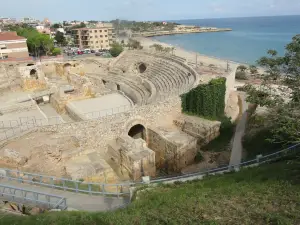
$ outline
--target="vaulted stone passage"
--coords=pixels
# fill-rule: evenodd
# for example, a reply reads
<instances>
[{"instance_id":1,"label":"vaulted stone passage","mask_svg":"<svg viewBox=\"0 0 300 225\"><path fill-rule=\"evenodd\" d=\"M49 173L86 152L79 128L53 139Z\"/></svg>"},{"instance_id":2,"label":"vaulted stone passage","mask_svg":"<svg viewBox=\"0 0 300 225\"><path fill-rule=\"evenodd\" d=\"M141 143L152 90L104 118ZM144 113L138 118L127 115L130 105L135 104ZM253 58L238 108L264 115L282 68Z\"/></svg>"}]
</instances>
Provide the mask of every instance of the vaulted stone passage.
<instances>
[{"instance_id":1,"label":"vaulted stone passage","mask_svg":"<svg viewBox=\"0 0 300 225\"><path fill-rule=\"evenodd\" d=\"M140 138L144 140L146 140L146 130L144 126L140 124L138 124L132 127L131 128L128 133L129 136L135 139L139 139Z\"/></svg>"},{"instance_id":2,"label":"vaulted stone passage","mask_svg":"<svg viewBox=\"0 0 300 225\"><path fill-rule=\"evenodd\" d=\"M138 67L140 73L144 73L145 72L147 68L145 64L143 63L141 63Z\"/></svg>"},{"instance_id":3,"label":"vaulted stone passage","mask_svg":"<svg viewBox=\"0 0 300 225\"><path fill-rule=\"evenodd\" d=\"M30 72L30 77L33 78L38 79L37 71L34 69L33 68Z\"/></svg>"}]
</instances>

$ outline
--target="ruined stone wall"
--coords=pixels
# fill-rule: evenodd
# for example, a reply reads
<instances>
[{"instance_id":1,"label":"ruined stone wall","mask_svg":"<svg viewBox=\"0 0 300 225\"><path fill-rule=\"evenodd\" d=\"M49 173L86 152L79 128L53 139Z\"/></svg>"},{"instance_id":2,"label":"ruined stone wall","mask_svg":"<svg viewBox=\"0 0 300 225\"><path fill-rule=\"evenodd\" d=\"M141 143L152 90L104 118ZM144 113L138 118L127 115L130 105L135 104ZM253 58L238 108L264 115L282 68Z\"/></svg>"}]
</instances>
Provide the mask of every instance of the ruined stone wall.
<instances>
[{"instance_id":1,"label":"ruined stone wall","mask_svg":"<svg viewBox=\"0 0 300 225\"><path fill-rule=\"evenodd\" d=\"M157 125L162 123L162 121L166 121L166 117L168 117L172 114L173 115L179 115L181 111L180 104L180 99L176 97L177 98L171 98L163 102L151 105L145 105L140 107L132 108L129 112L121 113L110 116L100 118L97 120L92 120L73 123L63 124L52 126L40 127L39 130L42 131L52 131L56 132L61 135L68 134L71 132L80 140L81 144L84 148L88 148L91 152L95 150L104 152L107 148L107 142L116 138L124 134L128 134L131 127L137 124L142 124L146 129L150 125Z\"/></svg>"},{"instance_id":2,"label":"ruined stone wall","mask_svg":"<svg viewBox=\"0 0 300 225\"><path fill-rule=\"evenodd\" d=\"M197 139L194 138L180 131L168 133L166 137L164 134L158 130L148 128L147 132L148 136L147 137L148 147L154 151L155 151L156 163L157 168L163 169L169 172L178 172L182 169L189 165L193 163L197 152ZM184 143L179 143L178 140L180 139L184 140ZM169 140L170 136L175 135Z\"/></svg>"}]
</instances>

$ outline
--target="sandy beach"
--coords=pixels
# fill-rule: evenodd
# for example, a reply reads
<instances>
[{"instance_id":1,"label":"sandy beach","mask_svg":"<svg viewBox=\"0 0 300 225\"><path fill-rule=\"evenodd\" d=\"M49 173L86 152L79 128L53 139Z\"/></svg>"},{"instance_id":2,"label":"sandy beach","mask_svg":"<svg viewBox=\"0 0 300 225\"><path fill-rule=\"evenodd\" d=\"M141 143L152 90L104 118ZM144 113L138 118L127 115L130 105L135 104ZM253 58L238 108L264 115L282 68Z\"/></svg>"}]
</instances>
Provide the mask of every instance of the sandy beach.
<instances>
[{"instance_id":1,"label":"sandy beach","mask_svg":"<svg viewBox=\"0 0 300 225\"><path fill-rule=\"evenodd\" d=\"M203 55L197 52L195 52L189 51L177 46L173 46L169 44L162 42L160 42L156 40L151 38L137 37L138 38L133 38L141 42L141 44L145 49L149 49L151 45L155 44L159 44L165 47L175 47L174 54L181 57L185 58L190 62L194 64L195 63L197 58L197 63L200 65L202 63L207 66L211 64L212 64L218 67L226 69L227 67L227 63L231 64L240 65L240 63L235 62L228 60L226 60L215 57Z\"/></svg>"}]
</instances>

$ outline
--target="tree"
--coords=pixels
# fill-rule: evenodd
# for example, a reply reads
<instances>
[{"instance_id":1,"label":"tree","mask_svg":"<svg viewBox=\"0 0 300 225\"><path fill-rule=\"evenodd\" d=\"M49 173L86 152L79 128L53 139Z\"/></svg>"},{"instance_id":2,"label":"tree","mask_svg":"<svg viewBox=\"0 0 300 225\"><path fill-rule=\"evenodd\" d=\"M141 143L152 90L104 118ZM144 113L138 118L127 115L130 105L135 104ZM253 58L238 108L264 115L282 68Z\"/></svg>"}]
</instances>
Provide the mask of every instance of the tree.
<instances>
[{"instance_id":1,"label":"tree","mask_svg":"<svg viewBox=\"0 0 300 225\"><path fill-rule=\"evenodd\" d=\"M250 73L253 74L257 74L258 72L257 67L253 65L250 65L249 68Z\"/></svg>"},{"instance_id":2,"label":"tree","mask_svg":"<svg viewBox=\"0 0 300 225\"><path fill-rule=\"evenodd\" d=\"M245 72L247 69L248 68L244 65L239 65L237 69L240 71Z\"/></svg>"},{"instance_id":3,"label":"tree","mask_svg":"<svg viewBox=\"0 0 300 225\"><path fill-rule=\"evenodd\" d=\"M52 53L53 56L56 56L61 54L61 49L59 48L53 48Z\"/></svg>"},{"instance_id":4,"label":"tree","mask_svg":"<svg viewBox=\"0 0 300 225\"><path fill-rule=\"evenodd\" d=\"M61 28L61 24L56 23L54 24L50 27L56 29Z\"/></svg>"},{"instance_id":5,"label":"tree","mask_svg":"<svg viewBox=\"0 0 300 225\"><path fill-rule=\"evenodd\" d=\"M73 29L85 28L86 27L85 23L82 22L78 25L76 25L71 28Z\"/></svg>"},{"instance_id":6,"label":"tree","mask_svg":"<svg viewBox=\"0 0 300 225\"><path fill-rule=\"evenodd\" d=\"M300 142L300 61L300 35L296 35L292 40L292 42L285 47L286 51L284 56L279 56L275 50L269 50L267 56L261 58L257 61L258 65L264 67L266 71L263 75L263 83L258 87L254 87L249 84L246 88L248 95L247 101L262 106L268 106L268 113L264 119L266 124L268 124L272 135L269 139L272 143L288 144ZM274 81L281 85L275 86L277 90L280 88L285 90L278 94L278 91L271 91L274 89Z\"/></svg>"},{"instance_id":7,"label":"tree","mask_svg":"<svg viewBox=\"0 0 300 225\"><path fill-rule=\"evenodd\" d=\"M66 39L63 33L59 31L57 31L55 35L55 38L54 39L56 40L57 44L62 45L60 46L65 46L67 44Z\"/></svg>"},{"instance_id":8,"label":"tree","mask_svg":"<svg viewBox=\"0 0 300 225\"><path fill-rule=\"evenodd\" d=\"M129 49L143 49L143 46L140 45L142 44L138 41L133 39L129 39L127 46Z\"/></svg>"},{"instance_id":9,"label":"tree","mask_svg":"<svg viewBox=\"0 0 300 225\"><path fill-rule=\"evenodd\" d=\"M154 48L156 52L157 51L163 51L164 49L164 47L162 45L158 44L154 44L150 46L150 48Z\"/></svg>"},{"instance_id":10,"label":"tree","mask_svg":"<svg viewBox=\"0 0 300 225\"><path fill-rule=\"evenodd\" d=\"M124 50L122 45L116 42L112 44L110 50L110 54L114 57L116 57Z\"/></svg>"}]
</instances>

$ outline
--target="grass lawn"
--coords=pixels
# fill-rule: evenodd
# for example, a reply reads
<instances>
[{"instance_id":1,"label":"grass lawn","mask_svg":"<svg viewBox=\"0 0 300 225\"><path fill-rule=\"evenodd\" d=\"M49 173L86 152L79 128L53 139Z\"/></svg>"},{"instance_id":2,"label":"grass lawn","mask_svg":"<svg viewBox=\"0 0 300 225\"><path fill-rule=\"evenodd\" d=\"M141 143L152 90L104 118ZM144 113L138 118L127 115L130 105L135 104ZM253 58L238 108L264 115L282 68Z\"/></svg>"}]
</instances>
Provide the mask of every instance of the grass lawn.
<instances>
[{"instance_id":1,"label":"grass lawn","mask_svg":"<svg viewBox=\"0 0 300 225\"><path fill-rule=\"evenodd\" d=\"M300 224L300 161L298 157L298 160L287 160L255 168L245 169L238 173L209 177L201 181L196 181L173 185L163 185L143 193L139 200L134 201L128 208L112 212L101 213L71 212L48 213L37 216L25 217L4 216L0 221L0 225L20 224L33 225L37 224L44 225L71 225L75 224L82 225L106 225L163 224L235 224L239 225L252 224L260 225L273 224Z\"/></svg>"}]
</instances>

